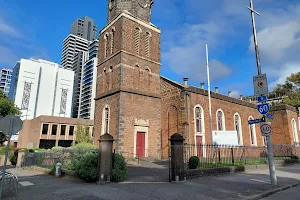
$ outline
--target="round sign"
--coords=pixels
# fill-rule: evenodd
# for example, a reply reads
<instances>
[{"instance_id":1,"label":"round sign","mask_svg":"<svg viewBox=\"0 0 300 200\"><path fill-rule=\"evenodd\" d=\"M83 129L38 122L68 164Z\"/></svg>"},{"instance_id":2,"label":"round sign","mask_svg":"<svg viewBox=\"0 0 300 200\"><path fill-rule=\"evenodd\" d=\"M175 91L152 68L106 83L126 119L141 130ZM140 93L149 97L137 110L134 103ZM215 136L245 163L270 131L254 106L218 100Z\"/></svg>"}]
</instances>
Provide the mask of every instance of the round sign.
<instances>
[{"instance_id":1,"label":"round sign","mask_svg":"<svg viewBox=\"0 0 300 200\"><path fill-rule=\"evenodd\" d=\"M268 135L272 133L272 129L270 125L268 124L262 124L260 128L261 128L261 132L266 135Z\"/></svg>"},{"instance_id":2,"label":"round sign","mask_svg":"<svg viewBox=\"0 0 300 200\"><path fill-rule=\"evenodd\" d=\"M264 85L262 81L259 81L258 83L258 87L263 87L263 85Z\"/></svg>"}]
</instances>

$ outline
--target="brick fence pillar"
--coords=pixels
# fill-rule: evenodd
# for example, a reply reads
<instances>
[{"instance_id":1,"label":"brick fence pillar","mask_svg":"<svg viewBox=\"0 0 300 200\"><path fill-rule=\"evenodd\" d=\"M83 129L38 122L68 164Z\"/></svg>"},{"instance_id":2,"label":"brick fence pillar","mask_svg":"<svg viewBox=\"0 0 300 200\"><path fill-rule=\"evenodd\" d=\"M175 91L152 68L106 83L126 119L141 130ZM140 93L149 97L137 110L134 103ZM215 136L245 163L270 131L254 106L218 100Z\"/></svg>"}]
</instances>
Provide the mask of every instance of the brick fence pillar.
<instances>
[{"instance_id":1,"label":"brick fence pillar","mask_svg":"<svg viewBox=\"0 0 300 200\"><path fill-rule=\"evenodd\" d=\"M185 139L184 140L183 136L178 133L173 134L170 139L171 143L171 173L172 181L184 181L185 179L184 174L184 166L183 143Z\"/></svg>"},{"instance_id":2,"label":"brick fence pillar","mask_svg":"<svg viewBox=\"0 0 300 200\"><path fill-rule=\"evenodd\" d=\"M107 133L101 136L100 137L100 142L99 160L99 182L97 183L109 183L111 179L112 161L114 160L112 159L113 153L113 143L114 141L113 136Z\"/></svg>"}]
</instances>

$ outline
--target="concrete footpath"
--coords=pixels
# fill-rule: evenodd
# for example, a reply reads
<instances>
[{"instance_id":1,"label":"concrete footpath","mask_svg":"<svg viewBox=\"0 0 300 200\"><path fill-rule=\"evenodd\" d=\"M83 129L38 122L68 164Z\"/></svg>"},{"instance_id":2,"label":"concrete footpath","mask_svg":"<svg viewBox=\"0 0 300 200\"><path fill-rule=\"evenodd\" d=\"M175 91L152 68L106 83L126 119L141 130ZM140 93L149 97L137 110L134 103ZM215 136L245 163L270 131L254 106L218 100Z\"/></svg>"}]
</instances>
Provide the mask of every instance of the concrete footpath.
<instances>
[{"instance_id":1,"label":"concrete footpath","mask_svg":"<svg viewBox=\"0 0 300 200\"><path fill-rule=\"evenodd\" d=\"M254 170L245 173L231 174L215 177L208 177L191 180L181 183L157 182L145 182L133 183L131 182L115 184L100 185L84 183L80 181L72 180L65 178L59 179L36 172L13 169L8 170L17 174L19 178L19 191L17 197L7 191L5 192L4 199L8 200L12 199L25 200L95 200L165 200L199 199L200 200L235 199L260 199L258 195L270 190L279 191L280 186L293 185L300 183L300 165L293 165L293 166L277 168L277 173L279 186L273 186L269 184L269 177L267 169L258 171Z\"/></svg>"}]
</instances>

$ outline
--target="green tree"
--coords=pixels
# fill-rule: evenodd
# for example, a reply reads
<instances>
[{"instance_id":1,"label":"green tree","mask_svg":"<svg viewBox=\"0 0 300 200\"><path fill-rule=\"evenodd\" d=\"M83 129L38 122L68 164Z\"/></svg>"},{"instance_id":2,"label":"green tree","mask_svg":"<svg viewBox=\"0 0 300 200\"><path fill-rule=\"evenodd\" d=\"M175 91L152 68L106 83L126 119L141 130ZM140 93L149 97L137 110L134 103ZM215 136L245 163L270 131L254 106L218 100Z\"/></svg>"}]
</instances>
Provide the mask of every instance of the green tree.
<instances>
[{"instance_id":1,"label":"green tree","mask_svg":"<svg viewBox=\"0 0 300 200\"><path fill-rule=\"evenodd\" d=\"M286 80L284 84L277 84L276 89L275 87L274 91L278 96L284 96L283 102L286 104L296 107L300 107L300 72L293 74L286 78Z\"/></svg>"},{"instance_id":2,"label":"green tree","mask_svg":"<svg viewBox=\"0 0 300 200\"><path fill-rule=\"evenodd\" d=\"M21 113L20 109L15 106L13 102L9 100L7 96L4 95L3 91L0 90L0 118L2 118L6 116L7 115L20 115Z\"/></svg>"},{"instance_id":3,"label":"green tree","mask_svg":"<svg viewBox=\"0 0 300 200\"><path fill-rule=\"evenodd\" d=\"M88 143L92 144L93 141L91 136L90 135L88 130L89 130L87 126L83 125L81 125L77 124L76 127L75 136L76 134L76 139L75 143L77 144L82 143Z\"/></svg>"}]
</instances>

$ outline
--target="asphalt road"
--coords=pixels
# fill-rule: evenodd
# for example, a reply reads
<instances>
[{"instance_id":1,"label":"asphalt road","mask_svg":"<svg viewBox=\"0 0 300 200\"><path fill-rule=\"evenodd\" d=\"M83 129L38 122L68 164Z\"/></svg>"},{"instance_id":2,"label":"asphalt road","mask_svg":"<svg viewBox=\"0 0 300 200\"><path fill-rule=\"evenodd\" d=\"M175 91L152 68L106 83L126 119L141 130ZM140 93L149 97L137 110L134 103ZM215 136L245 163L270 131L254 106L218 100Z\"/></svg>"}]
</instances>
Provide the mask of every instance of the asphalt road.
<instances>
[{"instance_id":1,"label":"asphalt road","mask_svg":"<svg viewBox=\"0 0 300 200\"><path fill-rule=\"evenodd\" d=\"M187 181L183 183L170 183L163 180L167 180L166 174L162 171L158 171L164 167L162 166L153 170L154 176L153 180L147 176L143 177L143 170L148 172L149 168L139 169L135 169L131 172L134 177L128 182L116 184L98 185L94 183L89 184L78 180L71 180L67 177L60 179L51 176L43 175L41 173L22 170L11 169L12 172L18 175L20 185L18 195L14 195L6 191L4 196L4 200L96 200L168 200L166 199L175 200L189 199L198 200L212 200L237 199L241 200L245 198L277 187L269 184L269 179L268 170L257 170L245 173L230 174L214 177L205 177ZM278 181L280 185L292 184L300 182L300 165L277 169ZM164 176L165 177L156 179L156 177ZM296 198L284 198L287 200Z\"/></svg>"},{"instance_id":2,"label":"asphalt road","mask_svg":"<svg viewBox=\"0 0 300 200\"><path fill-rule=\"evenodd\" d=\"M264 200L300 200L300 188L298 187L294 187L296 188L292 188L288 190L282 191L284 192L277 193L268 197L263 199Z\"/></svg>"}]
</instances>

